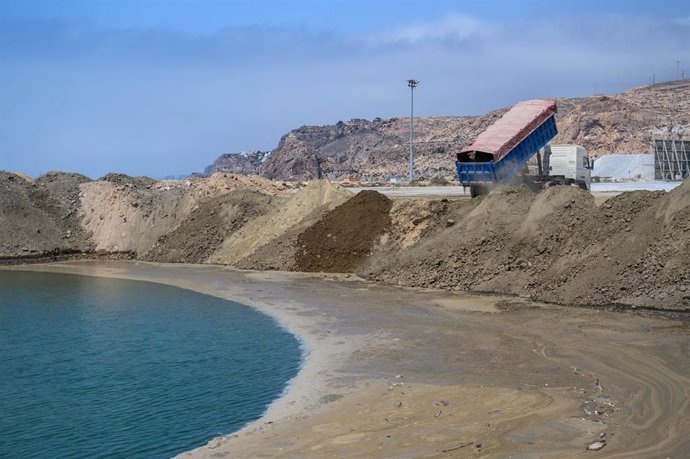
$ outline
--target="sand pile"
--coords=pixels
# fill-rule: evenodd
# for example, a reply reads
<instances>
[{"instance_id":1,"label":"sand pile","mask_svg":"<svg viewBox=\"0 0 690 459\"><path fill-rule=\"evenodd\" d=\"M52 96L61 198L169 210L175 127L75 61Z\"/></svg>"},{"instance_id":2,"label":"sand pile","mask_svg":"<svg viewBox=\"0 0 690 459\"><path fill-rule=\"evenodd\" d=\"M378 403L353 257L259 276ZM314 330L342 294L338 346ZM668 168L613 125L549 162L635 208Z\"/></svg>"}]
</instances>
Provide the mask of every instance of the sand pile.
<instances>
[{"instance_id":1,"label":"sand pile","mask_svg":"<svg viewBox=\"0 0 690 459\"><path fill-rule=\"evenodd\" d=\"M96 251L109 253L118 252L130 252L141 255L149 251L162 236L176 230L201 204L232 192L241 191L257 192L266 195L284 194L283 187L260 177L249 177L218 173L206 179L193 179L181 181L157 181L144 177L130 177L123 174L108 174L100 180L82 185L81 199L84 214L83 227L92 234Z\"/></svg>"},{"instance_id":2,"label":"sand pile","mask_svg":"<svg viewBox=\"0 0 690 459\"><path fill-rule=\"evenodd\" d=\"M113 183L119 185L129 185L139 187L151 187L157 183L156 180L149 177L143 176L132 177L125 174L119 173L109 173L97 180L101 181L105 181Z\"/></svg>"},{"instance_id":3,"label":"sand pile","mask_svg":"<svg viewBox=\"0 0 690 459\"><path fill-rule=\"evenodd\" d=\"M81 202L84 215L83 225L86 230L91 232L96 251L108 253L121 252L145 253L164 234L177 227L192 211L196 203L185 192L183 188L154 189L153 186L131 182L120 184L110 181L99 180L81 185Z\"/></svg>"},{"instance_id":4,"label":"sand pile","mask_svg":"<svg viewBox=\"0 0 690 459\"><path fill-rule=\"evenodd\" d=\"M401 285L515 294L563 304L588 305L622 305L653 308L690 308L690 180L668 193L643 191L623 193L597 206L591 193L571 187L555 187L536 193L520 187L495 189L486 197L469 201L427 200L391 200L371 190L354 195L326 181L316 182L294 194L265 179L218 173L207 179L156 182L148 178L111 174L96 182L77 174L49 173L32 181L4 172L0 174L0 258L32 257L73 252L132 253L149 261L222 263L250 269L274 269L319 272L359 272L367 278Z\"/></svg>"},{"instance_id":5,"label":"sand pile","mask_svg":"<svg viewBox=\"0 0 690 459\"><path fill-rule=\"evenodd\" d=\"M70 241L70 249L84 252L90 250L93 245L88 232L83 227L81 220L83 216L80 203L80 185L91 182L88 177L75 173L50 172L36 178L34 182L34 200L44 202L43 207L58 222L58 226L62 228Z\"/></svg>"},{"instance_id":6,"label":"sand pile","mask_svg":"<svg viewBox=\"0 0 690 459\"><path fill-rule=\"evenodd\" d=\"M81 229L79 211L79 185L90 180L82 175L52 172L39 177L34 181L27 180L18 175L0 171L0 258L38 256L88 250L91 244L86 233Z\"/></svg>"},{"instance_id":7,"label":"sand pile","mask_svg":"<svg viewBox=\"0 0 690 459\"><path fill-rule=\"evenodd\" d=\"M531 296L538 299L568 304L596 305L623 304L656 308L680 308L690 306L689 227L690 182L669 193L636 192L619 195L597 208L590 193L570 187L554 187L536 194L524 189L496 190L473 207L461 206L447 214L457 223L431 233L409 248L401 250L396 256L375 256L363 270L363 275L373 279L404 285L461 290L487 291Z\"/></svg>"},{"instance_id":8,"label":"sand pile","mask_svg":"<svg viewBox=\"0 0 690 459\"><path fill-rule=\"evenodd\" d=\"M239 229L245 226L248 222L266 214L274 208L272 201L277 199L254 191L242 190L236 190L203 202L174 230L162 236L151 249L143 255L142 259L149 261L186 263L200 263L204 261L219 248L225 239Z\"/></svg>"},{"instance_id":9,"label":"sand pile","mask_svg":"<svg viewBox=\"0 0 690 459\"><path fill-rule=\"evenodd\" d=\"M176 182L187 187L194 198L199 201L211 198L236 190L246 190L258 192L267 195L277 195L286 194L286 187L278 182L273 182L267 179L255 175L251 176L239 175L219 172L214 174L207 178L191 178L187 180ZM170 186L170 181L159 183L163 187Z\"/></svg>"},{"instance_id":10,"label":"sand pile","mask_svg":"<svg viewBox=\"0 0 690 459\"><path fill-rule=\"evenodd\" d=\"M371 255L374 245L389 229L391 221L389 214L392 204L390 199L375 191L362 191L327 214L319 221L301 233L296 240L295 266L298 271L315 272L352 272L367 258Z\"/></svg>"},{"instance_id":11,"label":"sand pile","mask_svg":"<svg viewBox=\"0 0 690 459\"><path fill-rule=\"evenodd\" d=\"M350 192L326 180L310 182L305 188L287 197L275 199L273 208L264 215L249 222L243 227L230 235L223 243L208 259L208 263L234 264L250 256L263 247L280 239L289 233L296 233L314 223L324 214L344 202L352 196ZM278 254L283 254L285 264L295 257L287 255L286 250L278 251L273 250L273 254L267 258L258 256L244 263L253 267L263 266L267 263L272 265L276 270L281 258Z\"/></svg>"}]
</instances>

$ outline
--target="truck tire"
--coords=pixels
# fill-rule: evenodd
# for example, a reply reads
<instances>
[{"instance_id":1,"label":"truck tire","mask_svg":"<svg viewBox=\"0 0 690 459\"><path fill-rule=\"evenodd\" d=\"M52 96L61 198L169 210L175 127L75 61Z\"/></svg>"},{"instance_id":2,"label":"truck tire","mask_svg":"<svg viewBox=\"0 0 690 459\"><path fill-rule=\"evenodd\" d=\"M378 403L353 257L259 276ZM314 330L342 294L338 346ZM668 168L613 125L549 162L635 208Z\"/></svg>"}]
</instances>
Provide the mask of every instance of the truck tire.
<instances>
[{"instance_id":1,"label":"truck tire","mask_svg":"<svg viewBox=\"0 0 690 459\"><path fill-rule=\"evenodd\" d=\"M474 184L470 185L470 196L473 198L480 196L485 195L489 193L489 189L488 185L480 184Z\"/></svg>"}]
</instances>

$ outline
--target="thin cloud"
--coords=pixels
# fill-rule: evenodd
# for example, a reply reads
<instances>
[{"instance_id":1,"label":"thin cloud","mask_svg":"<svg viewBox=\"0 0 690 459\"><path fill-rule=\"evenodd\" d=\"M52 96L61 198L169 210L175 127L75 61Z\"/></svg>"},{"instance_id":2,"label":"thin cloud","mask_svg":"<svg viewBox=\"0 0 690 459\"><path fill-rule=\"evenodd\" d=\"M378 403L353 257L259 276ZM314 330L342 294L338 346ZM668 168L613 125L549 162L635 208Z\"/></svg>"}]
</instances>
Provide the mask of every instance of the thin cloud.
<instances>
[{"instance_id":1,"label":"thin cloud","mask_svg":"<svg viewBox=\"0 0 690 459\"><path fill-rule=\"evenodd\" d=\"M481 21L473 17L454 13L445 16L435 21L405 25L388 31L374 38L385 43L405 43L412 44L429 41L442 41L447 40L458 41L462 41L472 37L486 35L490 27Z\"/></svg>"}]
</instances>

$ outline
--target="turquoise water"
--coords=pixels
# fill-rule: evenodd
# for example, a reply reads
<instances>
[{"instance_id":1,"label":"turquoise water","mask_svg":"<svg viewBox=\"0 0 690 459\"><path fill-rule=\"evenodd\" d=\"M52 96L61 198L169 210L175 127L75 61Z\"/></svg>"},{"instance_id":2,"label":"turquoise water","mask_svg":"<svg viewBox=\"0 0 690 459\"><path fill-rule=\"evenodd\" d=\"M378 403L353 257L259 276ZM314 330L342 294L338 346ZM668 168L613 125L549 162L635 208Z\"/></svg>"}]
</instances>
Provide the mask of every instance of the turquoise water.
<instances>
[{"instance_id":1,"label":"turquoise water","mask_svg":"<svg viewBox=\"0 0 690 459\"><path fill-rule=\"evenodd\" d=\"M298 371L301 359L298 341L268 317L246 306L190 291L151 283L67 275L0 271L0 458L52 457L57 458L164 458L204 444L211 438L234 431L260 416L268 404L283 391L287 383Z\"/></svg>"}]
</instances>

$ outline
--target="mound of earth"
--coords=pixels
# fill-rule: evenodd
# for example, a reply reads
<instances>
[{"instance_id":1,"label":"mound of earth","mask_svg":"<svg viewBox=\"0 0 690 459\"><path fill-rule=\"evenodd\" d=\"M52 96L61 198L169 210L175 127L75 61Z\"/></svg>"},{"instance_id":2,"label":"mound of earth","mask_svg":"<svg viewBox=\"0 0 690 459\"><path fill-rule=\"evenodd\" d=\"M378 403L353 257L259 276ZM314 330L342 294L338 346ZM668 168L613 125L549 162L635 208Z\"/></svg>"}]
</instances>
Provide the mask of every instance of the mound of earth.
<instances>
[{"instance_id":1,"label":"mound of earth","mask_svg":"<svg viewBox=\"0 0 690 459\"><path fill-rule=\"evenodd\" d=\"M275 198L254 191L242 190L230 192L203 202L174 230L162 236L156 243L153 248L143 255L142 259L149 261L186 263L201 263L220 247L226 237L244 226L248 222L269 212L274 207L272 202Z\"/></svg>"},{"instance_id":2,"label":"mound of earth","mask_svg":"<svg viewBox=\"0 0 690 459\"><path fill-rule=\"evenodd\" d=\"M271 211L249 222L243 227L230 235L216 251L208 259L208 263L235 264L257 252L263 247L271 244L275 246L277 241L287 234L304 229L319 219L324 214L344 202L352 196L350 192L328 181L322 180L309 183L306 187L289 196L276 201ZM267 265L272 265L273 269L278 269L279 263L284 270L286 265L279 262L280 254L287 255L285 250L277 250L273 247L267 247L263 254L258 254L253 258L248 259L241 264L247 267L267 269ZM294 256L287 256L284 261L291 260Z\"/></svg>"},{"instance_id":3,"label":"mound of earth","mask_svg":"<svg viewBox=\"0 0 690 459\"><path fill-rule=\"evenodd\" d=\"M256 192L271 196L285 193L284 187L263 178L254 176L250 177L219 173L205 179L192 179L184 181L169 181L152 182L147 178L138 177L134 178L121 174L108 174L109 179L87 183L82 186L81 200L84 215L83 227L92 234L96 251L108 253L127 252L142 255L151 249L162 236L176 230L201 204L235 191Z\"/></svg>"},{"instance_id":4,"label":"mound of earth","mask_svg":"<svg viewBox=\"0 0 690 459\"><path fill-rule=\"evenodd\" d=\"M308 272L352 272L370 256L375 244L389 229L391 223L390 212L392 204L390 199L376 191L362 191L327 214L319 221L301 233L297 238L295 265L297 270Z\"/></svg>"},{"instance_id":5,"label":"mound of earth","mask_svg":"<svg viewBox=\"0 0 690 459\"><path fill-rule=\"evenodd\" d=\"M265 178L254 175L244 175L224 173L215 173L207 178L191 178L187 181L179 182L187 186L196 199L201 200L213 197L235 190L246 190L255 191L267 195L276 195L285 194L286 188L283 184L271 181Z\"/></svg>"},{"instance_id":6,"label":"mound of earth","mask_svg":"<svg viewBox=\"0 0 690 459\"><path fill-rule=\"evenodd\" d=\"M132 177L125 174L119 173L109 173L97 180L101 181L105 181L113 183L119 185L130 185L140 187L150 187L157 183L156 180L149 177L144 176Z\"/></svg>"},{"instance_id":7,"label":"mound of earth","mask_svg":"<svg viewBox=\"0 0 690 459\"><path fill-rule=\"evenodd\" d=\"M91 243L87 234L81 226L79 211L79 185L91 180L78 174L51 172L39 177L34 181L27 180L21 176L6 172L0 172L0 249L0 258L39 256L89 250Z\"/></svg>"},{"instance_id":8,"label":"mound of earth","mask_svg":"<svg viewBox=\"0 0 690 459\"><path fill-rule=\"evenodd\" d=\"M375 257L361 272L368 278L403 285L526 295L537 299L565 304L594 305L622 304L650 308L687 308L690 304L690 260L689 254L690 180L669 193L634 192L622 194L608 201L600 208L595 205L591 194L571 187L554 187L536 194L521 188L496 190L474 205L462 206L448 215L457 223L436 231L393 256Z\"/></svg>"},{"instance_id":9,"label":"mound of earth","mask_svg":"<svg viewBox=\"0 0 690 459\"><path fill-rule=\"evenodd\" d=\"M50 172L35 178L33 200L45 203L41 206L58 222L58 226L63 230L70 240L70 250L85 252L90 250L93 246L89 232L84 229L81 221L83 216L80 203L80 188L82 184L93 182L88 177L75 173Z\"/></svg>"},{"instance_id":10,"label":"mound of earth","mask_svg":"<svg viewBox=\"0 0 690 459\"><path fill-rule=\"evenodd\" d=\"M148 185L141 186L134 183L119 185L115 182L99 180L81 185L81 202L84 215L83 224L84 228L91 233L95 245L94 249L100 253L108 253L129 252L142 254L151 248L162 235L174 229L190 214L196 203L182 188L156 189Z\"/></svg>"}]
</instances>

